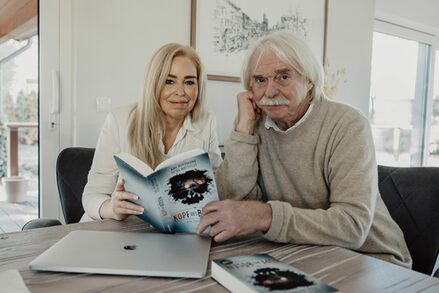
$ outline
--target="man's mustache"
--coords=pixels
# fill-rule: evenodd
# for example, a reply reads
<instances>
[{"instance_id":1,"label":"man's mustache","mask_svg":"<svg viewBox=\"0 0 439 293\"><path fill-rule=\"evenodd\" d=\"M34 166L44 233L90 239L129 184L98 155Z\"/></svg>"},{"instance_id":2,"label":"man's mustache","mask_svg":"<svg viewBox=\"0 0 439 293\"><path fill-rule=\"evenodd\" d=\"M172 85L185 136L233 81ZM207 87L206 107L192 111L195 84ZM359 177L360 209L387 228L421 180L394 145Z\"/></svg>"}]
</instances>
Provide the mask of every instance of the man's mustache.
<instances>
[{"instance_id":1,"label":"man's mustache","mask_svg":"<svg viewBox=\"0 0 439 293\"><path fill-rule=\"evenodd\" d=\"M257 103L258 106L274 106L285 105L289 105L290 103L291 102L287 99L283 97L268 98L265 96L264 95Z\"/></svg>"}]
</instances>

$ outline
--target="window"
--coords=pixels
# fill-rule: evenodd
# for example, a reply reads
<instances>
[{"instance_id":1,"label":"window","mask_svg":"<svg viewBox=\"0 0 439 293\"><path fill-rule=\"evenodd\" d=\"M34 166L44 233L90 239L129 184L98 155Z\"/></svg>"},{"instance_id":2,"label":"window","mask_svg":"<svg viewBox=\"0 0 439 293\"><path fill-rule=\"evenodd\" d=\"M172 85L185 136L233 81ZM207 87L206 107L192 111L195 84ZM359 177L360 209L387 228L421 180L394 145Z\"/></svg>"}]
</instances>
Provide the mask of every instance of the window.
<instances>
[{"instance_id":1,"label":"window","mask_svg":"<svg viewBox=\"0 0 439 293\"><path fill-rule=\"evenodd\" d=\"M432 108L431 115L430 123L429 146L428 150L429 154L429 157L426 165L435 166L439 166L439 50L437 50L435 55L435 67L433 92L433 96L431 110Z\"/></svg>"},{"instance_id":2,"label":"window","mask_svg":"<svg viewBox=\"0 0 439 293\"><path fill-rule=\"evenodd\" d=\"M22 41L10 40L0 43L0 173L0 177L19 175L27 179L27 192L21 193L19 198L14 198L21 204L8 203L7 189L2 187L0 191L0 212L3 216L0 220L0 233L18 231L28 221L38 217L38 202L39 198L38 185L38 85L38 35ZM8 160L11 153L16 153L16 160ZM8 154L6 150L8 145L14 146ZM11 135L18 132L18 135Z\"/></svg>"},{"instance_id":3,"label":"window","mask_svg":"<svg viewBox=\"0 0 439 293\"><path fill-rule=\"evenodd\" d=\"M423 36L418 37L416 32L386 23L378 26L373 35L373 48L372 57L370 109L369 113L376 150L378 165L405 166L439 165L439 147L435 149L439 142L439 132L433 130L439 126L439 106L436 98L436 104L429 102L432 96L431 89L431 77L430 70L433 58L432 53L435 44ZM433 111L433 116L430 124L427 123ZM438 108L434 114L434 104Z\"/></svg>"}]
</instances>

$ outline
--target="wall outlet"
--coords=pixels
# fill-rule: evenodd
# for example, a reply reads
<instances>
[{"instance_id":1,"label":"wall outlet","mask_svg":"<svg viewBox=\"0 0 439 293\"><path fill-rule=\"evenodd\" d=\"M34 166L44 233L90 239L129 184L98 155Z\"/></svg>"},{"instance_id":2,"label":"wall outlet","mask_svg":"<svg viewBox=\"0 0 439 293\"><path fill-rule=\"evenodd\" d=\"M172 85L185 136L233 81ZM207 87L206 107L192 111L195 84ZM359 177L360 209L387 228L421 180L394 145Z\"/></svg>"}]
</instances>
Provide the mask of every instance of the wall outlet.
<instances>
[{"instance_id":1,"label":"wall outlet","mask_svg":"<svg viewBox=\"0 0 439 293\"><path fill-rule=\"evenodd\" d=\"M97 97L96 100L96 111L99 112L105 112L105 113L110 111L111 109L111 98L109 97Z\"/></svg>"}]
</instances>

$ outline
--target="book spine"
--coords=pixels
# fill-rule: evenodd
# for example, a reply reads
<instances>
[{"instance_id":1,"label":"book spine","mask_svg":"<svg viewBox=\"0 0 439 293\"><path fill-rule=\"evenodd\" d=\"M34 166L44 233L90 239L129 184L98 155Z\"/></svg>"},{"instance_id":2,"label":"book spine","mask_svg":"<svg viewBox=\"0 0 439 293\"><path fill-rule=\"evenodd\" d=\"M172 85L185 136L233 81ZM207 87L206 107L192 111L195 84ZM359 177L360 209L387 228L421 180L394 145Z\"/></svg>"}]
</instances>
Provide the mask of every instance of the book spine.
<instances>
[{"instance_id":1,"label":"book spine","mask_svg":"<svg viewBox=\"0 0 439 293\"><path fill-rule=\"evenodd\" d=\"M166 198L164 198L164 192L160 188L159 181L158 183L157 177L153 176L149 178L149 179L154 193L157 198L157 206L159 213L159 217L161 224L162 229L159 229L163 232L168 233L174 233L174 226L171 212L170 211L168 202Z\"/></svg>"},{"instance_id":2,"label":"book spine","mask_svg":"<svg viewBox=\"0 0 439 293\"><path fill-rule=\"evenodd\" d=\"M225 269L214 261L212 261L211 272L211 277L224 287L233 293L253 293L257 292L251 287L240 279L230 271Z\"/></svg>"}]
</instances>

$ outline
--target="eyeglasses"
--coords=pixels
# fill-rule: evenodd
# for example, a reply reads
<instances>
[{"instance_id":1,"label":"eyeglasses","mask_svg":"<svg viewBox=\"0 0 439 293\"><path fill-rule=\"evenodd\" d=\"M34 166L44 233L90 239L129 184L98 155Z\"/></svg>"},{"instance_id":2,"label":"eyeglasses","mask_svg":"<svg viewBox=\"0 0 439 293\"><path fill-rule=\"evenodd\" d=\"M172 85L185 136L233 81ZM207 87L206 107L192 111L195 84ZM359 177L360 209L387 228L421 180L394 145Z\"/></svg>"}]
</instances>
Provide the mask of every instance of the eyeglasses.
<instances>
[{"instance_id":1,"label":"eyeglasses","mask_svg":"<svg viewBox=\"0 0 439 293\"><path fill-rule=\"evenodd\" d=\"M283 70L278 72L273 75L266 75L268 76L260 75L254 75L252 78L252 87L255 89L260 90L264 89L268 86L269 82L269 79L272 79L274 84L275 84L282 87L290 85L291 83L294 79L295 75L293 71L289 70Z\"/></svg>"}]
</instances>

